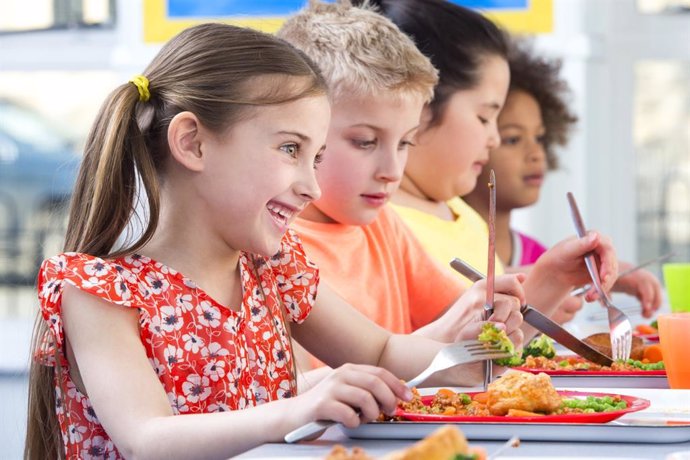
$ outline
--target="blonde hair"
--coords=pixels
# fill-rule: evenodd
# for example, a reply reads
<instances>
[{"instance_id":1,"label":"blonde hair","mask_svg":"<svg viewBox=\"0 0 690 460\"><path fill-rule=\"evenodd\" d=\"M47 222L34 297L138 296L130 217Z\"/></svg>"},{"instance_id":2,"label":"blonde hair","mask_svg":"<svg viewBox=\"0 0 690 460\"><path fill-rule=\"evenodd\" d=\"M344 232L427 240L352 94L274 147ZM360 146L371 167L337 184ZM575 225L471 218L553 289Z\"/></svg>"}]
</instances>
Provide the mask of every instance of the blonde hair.
<instances>
[{"instance_id":1,"label":"blonde hair","mask_svg":"<svg viewBox=\"0 0 690 460\"><path fill-rule=\"evenodd\" d=\"M318 0L310 0L310 4L296 15L287 20L277 35L303 51L317 63L328 83L332 98L336 99L343 96L370 96L386 90L402 94L420 94L426 103L433 98L433 90L438 80L438 73L428 58L419 51L412 40L388 19L381 15L366 1L361 7L353 7L350 1L342 0L335 3L323 3Z\"/></svg>"},{"instance_id":2,"label":"blonde hair","mask_svg":"<svg viewBox=\"0 0 690 460\"><path fill-rule=\"evenodd\" d=\"M64 250L111 258L134 252L151 238L158 225L160 206L160 181L168 155L167 129L175 114L186 111L193 112L208 129L220 134L237 122L252 116L257 107L281 104L307 97L326 94L327 86L317 67L304 53L273 36L253 30L222 24L203 24L183 31L166 44L142 74L149 82L150 98L141 98L138 86L128 82L115 89L104 102L86 141L84 156L73 194ZM28 459L64 458L65 454L56 415L55 382L60 380L60 359L56 355L57 369L32 360L29 383L29 413L24 457ZM148 202L148 216L142 219L146 227L136 241L121 248L112 248L131 220L136 218L136 198L141 186ZM48 323L38 314L32 345L34 355L41 351Z\"/></svg>"}]
</instances>

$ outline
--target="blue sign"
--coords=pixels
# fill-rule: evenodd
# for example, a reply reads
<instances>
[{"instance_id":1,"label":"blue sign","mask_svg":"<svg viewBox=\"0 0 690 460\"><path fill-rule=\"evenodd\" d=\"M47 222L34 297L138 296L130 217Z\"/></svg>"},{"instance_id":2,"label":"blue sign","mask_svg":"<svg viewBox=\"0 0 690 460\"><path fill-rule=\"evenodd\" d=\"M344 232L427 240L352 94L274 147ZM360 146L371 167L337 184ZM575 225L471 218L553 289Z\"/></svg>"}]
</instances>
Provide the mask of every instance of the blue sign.
<instances>
[{"instance_id":1,"label":"blue sign","mask_svg":"<svg viewBox=\"0 0 690 460\"><path fill-rule=\"evenodd\" d=\"M284 16L292 14L298 11L306 4L306 0L205 0L201 1L197 0L168 0L168 17L173 18L212 17L224 17L235 16L239 14L251 16Z\"/></svg>"},{"instance_id":2,"label":"blue sign","mask_svg":"<svg viewBox=\"0 0 690 460\"><path fill-rule=\"evenodd\" d=\"M230 17L239 15L272 17L287 16L295 13L307 4L307 0L171 0L167 0L167 15L170 19L215 18ZM485 10L510 9L524 10L528 8L528 0L450 0L454 3L470 8Z\"/></svg>"},{"instance_id":3,"label":"blue sign","mask_svg":"<svg viewBox=\"0 0 690 460\"><path fill-rule=\"evenodd\" d=\"M528 0L451 0L451 2L469 8L484 10L491 9L510 9L523 10L528 8Z\"/></svg>"}]
</instances>

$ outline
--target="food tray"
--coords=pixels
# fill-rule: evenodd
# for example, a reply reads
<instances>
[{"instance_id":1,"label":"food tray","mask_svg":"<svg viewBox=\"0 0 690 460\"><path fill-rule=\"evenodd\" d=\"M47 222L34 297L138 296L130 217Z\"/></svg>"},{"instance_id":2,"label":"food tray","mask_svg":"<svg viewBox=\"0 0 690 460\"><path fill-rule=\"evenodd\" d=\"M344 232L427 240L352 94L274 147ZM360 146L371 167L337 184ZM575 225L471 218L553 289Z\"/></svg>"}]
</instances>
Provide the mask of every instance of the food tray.
<instances>
[{"instance_id":1,"label":"food tray","mask_svg":"<svg viewBox=\"0 0 690 460\"><path fill-rule=\"evenodd\" d=\"M648 409L627 415L608 423L599 424L559 423L533 423L451 422L461 429L469 440L504 441L512 436L517 436L526 441L604 442L612 442L657 444L686 442L690 441L690 390L646 389L626 392L650 401L652 405ZM354 429L340 428L348 437L358 439L420 439L445 424L434 422L404 422L378 422L366 424ZM606 387L593 390L604 393L619 393L619 388ZM419 391L424 394L434 394L437 389L432 388ZM461 392L467 389L453 389Z\"/></svg>"},{"instance_id":2,"label":"food tray","mask_svg":"<svg viewBox=\"0 0 690 460\"><path fill-rule=\"evenodd\" d=\"M657 389L668 389L669 385L666 375L645 375L639 376L627 375L589 375L583 373L576 375L551 375L551 379L554 387L559 388L595 388L606 387L619 389L624 388Z\"/></svg>"},{"instance_id":3,"label":"food tray","mask_svg":"<svg viewBox=\"0 0 690 460\"><path fill-rule=\"evenodd\" d=\"M673 443L690 441L690 425L668 425L632 423L628 425L621 420L603 424L521 423L491 423L451 422L462 431L469 440L488 440L503 441L512 436L516 436L525 441L607 442L644 443ZM350 438L359 439L421 439L447 423L425 422L376 422L363 425L352 430L341 426L341 430Z\"/></svg>"}]
</instances>

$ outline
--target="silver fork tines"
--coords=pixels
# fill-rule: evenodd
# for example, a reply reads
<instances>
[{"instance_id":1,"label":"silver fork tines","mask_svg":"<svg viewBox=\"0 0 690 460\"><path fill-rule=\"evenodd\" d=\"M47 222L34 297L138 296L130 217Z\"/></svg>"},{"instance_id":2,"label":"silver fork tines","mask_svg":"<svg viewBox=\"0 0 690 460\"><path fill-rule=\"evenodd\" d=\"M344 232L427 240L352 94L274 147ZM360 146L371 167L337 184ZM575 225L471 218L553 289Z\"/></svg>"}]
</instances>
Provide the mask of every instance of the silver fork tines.
<instances>
[{"instance_id":1,"label":"silver fork tines","mask_svg":"<svg viewBox=\"0 0 690 460\"><path fill-rule=\"evenodd\" d=\"M415 377L405 383L408 388L416 387L435 373L455 366L479 361L506 358L511 357L510 353L501 350L497 346L473 340L469 340L450 344L440 349L436 354L427 368ZM283 439L288 443L297 442L315 435L336 423L328 420L317 420L301 426L286 435Z\"/></svg>"},{"instance_id":2,"label":"silver fork tines","mask_svg":"<svg viewBox=\"0 0 690 460\"><path fill-rule=\"evenodd\" d=\"M483 360L490 360L510 357L510 353L504 352L497 346L474 340L467 340L469 341L458 342L444 347L437 353L428 367L417 376L406 382L406 386L410 388L417 386L433 374L439 371L447 369L456 365Z\"/></svg>"},{"instance_id":3,"label":"silver fork tines","mask_svg":"<svg viewBox=\"0 0 690 460\"><path fill-rule=\"evenodd\" d=\"M607 310L610 333L612 356L613 360L629 360L632 343L632 326L628 317L618 308L612 303L607 293L603 290L599 276L595 257L593 253L589 253L585 255L585 263L593 284L599 296L599 301ZM574 197L572 193L568 192L567 196L570 206L573 221L578 237L584 237L586 233L584 224Z\"/></svg>"}]
</instances>

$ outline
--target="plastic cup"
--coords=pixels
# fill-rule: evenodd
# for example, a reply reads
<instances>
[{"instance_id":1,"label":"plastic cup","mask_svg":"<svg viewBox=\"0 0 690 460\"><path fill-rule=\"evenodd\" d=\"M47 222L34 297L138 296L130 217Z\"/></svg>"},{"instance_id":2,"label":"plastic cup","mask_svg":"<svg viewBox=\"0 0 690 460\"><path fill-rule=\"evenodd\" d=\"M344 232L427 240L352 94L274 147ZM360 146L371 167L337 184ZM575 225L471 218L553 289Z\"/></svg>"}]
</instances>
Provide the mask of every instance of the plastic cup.
<instances>
[{"instance_id":1,"label":"plastic cup","mask_svg":"<svg viewBox=\"0 0 690 460\"><path fill-rule=\"evenodd\" d=\"M663 265L663 273L666 290L672 312L690 312L690 263L671 263Z\"/></svg>"},{"instance_id":2,"label":"plastic cup","mask_svg":"<svg viewBox=\"0 0 690 460\"><path fill-rule=\"evenodd\" d=\"M688 354L690 347L690 313L686 312L661 315L657 318L659 329L659 337L662 350L663 360L669 383L670 389L690 389L690 360Z\"/></svg>"}]
</instances>

